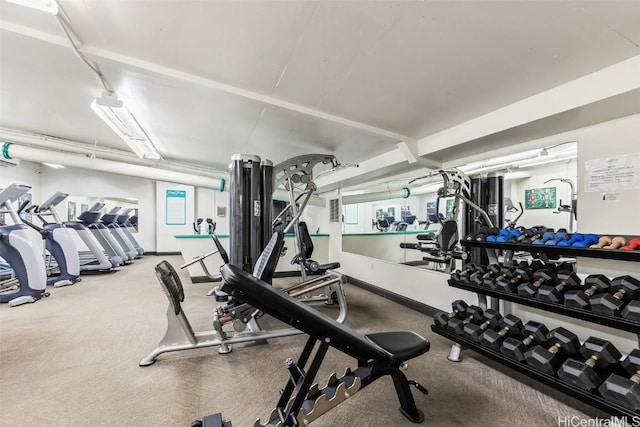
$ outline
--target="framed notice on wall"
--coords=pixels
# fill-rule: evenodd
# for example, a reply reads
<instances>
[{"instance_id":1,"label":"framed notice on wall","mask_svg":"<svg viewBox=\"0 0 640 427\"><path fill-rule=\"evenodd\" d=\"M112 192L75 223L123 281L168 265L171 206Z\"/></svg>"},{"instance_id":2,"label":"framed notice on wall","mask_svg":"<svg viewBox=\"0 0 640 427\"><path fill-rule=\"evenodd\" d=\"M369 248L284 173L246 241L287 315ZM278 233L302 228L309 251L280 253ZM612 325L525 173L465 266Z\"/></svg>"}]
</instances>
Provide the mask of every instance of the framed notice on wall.
<instances>
[{"instance_id":1,"label":"framed notice on wall","mask_svg":"<svg viewBox=\"0 0 640 427\"><path fill-rule=\"evenodd\" d=\"M525 189L525 209L556 209L556 187L545 187L547 188Z\"/></svg>"},{"instance_id":2,"label":"framed notice on wall","mask_svg":"<svg viewBox=\"0 0 640 427\"><path fill-rule=\"evenodd\" d=\"M166 190L166 225L186 225L186 190Z\"/></svg>"}]
</instances>

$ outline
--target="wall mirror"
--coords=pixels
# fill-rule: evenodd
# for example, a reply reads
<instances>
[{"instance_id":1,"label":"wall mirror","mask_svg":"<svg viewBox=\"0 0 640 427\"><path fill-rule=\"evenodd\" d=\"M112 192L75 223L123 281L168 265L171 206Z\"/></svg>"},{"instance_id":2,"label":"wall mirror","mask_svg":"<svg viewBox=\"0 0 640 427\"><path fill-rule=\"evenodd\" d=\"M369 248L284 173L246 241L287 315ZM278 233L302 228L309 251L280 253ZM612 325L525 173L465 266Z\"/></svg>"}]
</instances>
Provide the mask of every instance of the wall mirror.
<instances>
[{"instance_id":1,"label":"wall mirror","mask_svg":"<svg viewBox=\"0 0 640 427\"><path fill-rule=\"evenodd\" d=\"M415 267L447 272L447 265L433 260L431 247L445 243L437 240L443 230L443 224L457 223L459 240L467 229L460 225L469 223L464 204L456 216L454 212L455 198L438 197L438 188L442 186L443 180L436 177L408 184L421 172L391 178L384 181L343 189L343 234L342 239L343 251ZM499 217L497 210L502 212L500 223L495 225L502 228L518 217L517 225L527 227L542 225L556 229L564 228L571 232L577 229L577 142L569 142L554 146L467 164L460 167L471 179L481 179L490 176L501 177L502 185L501 203L488 204L484 207L492 217ZM381 200L379 196L384 192L392 196ZM367 200L369 194L376 200ZM546 150L546 155L539 154Z\"/></svg>"}]
</instances>

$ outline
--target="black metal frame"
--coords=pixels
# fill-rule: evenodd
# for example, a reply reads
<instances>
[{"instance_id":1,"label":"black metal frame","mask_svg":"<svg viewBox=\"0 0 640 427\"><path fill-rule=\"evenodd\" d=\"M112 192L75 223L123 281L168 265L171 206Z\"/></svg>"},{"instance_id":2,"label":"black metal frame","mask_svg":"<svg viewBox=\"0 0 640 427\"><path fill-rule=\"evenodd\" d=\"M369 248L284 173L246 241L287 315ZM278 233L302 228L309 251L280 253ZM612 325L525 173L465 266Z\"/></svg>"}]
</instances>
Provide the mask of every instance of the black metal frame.
<instances>
[{"instance_id":1,"label":"black metal frame","mask_svg":"<svg viewBox=\"0 0 640 427\"><path fill-rule=\"evenodd\" d=\"M564 256L593 258L604 259L640 262L640 250L630 251L611 249L585 248L565 247L527 244L519 243L502 243L486 242L467 240L461 240L460 244L464 247L480 248L500 250L525 251L534 254L545 253L554 256Z\"/></svg>"},{"instance_id":2,"label":"black metal frame","mask_svg":"<svg viewBox=\"0 0 640 427\"><path fill-rule=\"evenodd\" d=\"M623 416L632 419L639 417L640 414L606 399L593 392L587 391L568 383L564 382L556 377L534 369L530 366L507 357L501 353L488 348L447 331L432 325L431 328L433 332L474 351L541 382L568 395L588 404L596 408L615 416Z\"/></svg>"},{"instance_id":3,"label":"black metal frame","mask_svg":"<svg viewBox=\"0 0 640 427\"><path fill-rule=\"evenodd\" d=\"M640 322L633 320L620 317L613 317L603 314L591 311L566 306L561 304L545 302L532 298L523 297L517 294L503 292L479 286L459 284L449 280L449 286L505 300L559 314L603 325L638 334L640 334Z\"/></svg>"}]
</instances>

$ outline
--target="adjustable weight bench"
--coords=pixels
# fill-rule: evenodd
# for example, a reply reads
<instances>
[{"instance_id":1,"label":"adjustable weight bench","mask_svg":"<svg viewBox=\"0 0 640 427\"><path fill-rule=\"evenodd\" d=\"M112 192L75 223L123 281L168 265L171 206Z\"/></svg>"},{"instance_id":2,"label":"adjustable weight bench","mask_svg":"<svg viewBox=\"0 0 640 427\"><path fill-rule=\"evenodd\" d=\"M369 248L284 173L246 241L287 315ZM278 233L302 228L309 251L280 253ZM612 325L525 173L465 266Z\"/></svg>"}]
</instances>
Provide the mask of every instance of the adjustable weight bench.
<instances>
[{"instance_id":1,"label":"adjustable weight bench","mask_svg":"<svg viewBox=\"0 0 640 427\"><path fill-rule=\"evenodd\" d=\"M297 361L288 358L285 363L290 375L275 408L265 425L257 420L253 427L280 427L306 425L347 399L379 378L388 375L392 378L400 404L400 412L412 422L421 423L425 417L416 405L410 388L411 384L426 395L428 391L417 382L408 380L401 369L406 367L406 361L429 351L431 344L418 334L408 331L375 333L363 335L304 304L297 299L277 290L239 268L231 265L226 265L220 270L224 279L235 298L254 306L309 335L307 342ZM347 369L342 377L331 374L326 387L321 388L313 382L329 347L333 347L357 360L357 368L353 370ZM231 422L224 422L219 413L195 422L192 426L218 427L231 426Z\"/></svg>"}]
</instances>

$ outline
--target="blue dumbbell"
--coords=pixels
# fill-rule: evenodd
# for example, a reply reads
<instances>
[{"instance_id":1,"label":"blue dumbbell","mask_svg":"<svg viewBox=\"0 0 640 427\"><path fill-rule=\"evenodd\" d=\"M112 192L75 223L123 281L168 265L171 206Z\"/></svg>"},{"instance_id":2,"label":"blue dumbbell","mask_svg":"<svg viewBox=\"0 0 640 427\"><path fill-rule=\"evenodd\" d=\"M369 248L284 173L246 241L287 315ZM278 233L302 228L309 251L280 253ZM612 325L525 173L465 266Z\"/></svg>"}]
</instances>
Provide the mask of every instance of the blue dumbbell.
<instances>
[{"instance_id":1,"label":"blue dumbbell","mask_svg":"<svg viewBox=\"0 0 640 427\"><path fill-rule=\"evenodd\" d=\"M563 240L557 243L557 246L566 247L573 246L575 242L576 243L584 240L584 235L580 233L574 233L571 238L567 240Z\"/></svg>"},{"instance_id":2,"label":"blue dumbbell","mask_svg":"<svg viewBox=\"0 0 640 427\"><path fill-rule=\"evenodd\" d=\"M541 239L538 239L534 241L533 242L534 245L544 245L546 241L548 241L554 239L555 235L556 234L552 231L550 231L544 233Z\"/></svg>"},{"instance_id":3,"label":"blue dumbbell","mask_svg":"<svg viewBox=\"0 0 640 427\"><path fill-rule=\"evenodd\" d=\"M522 234L520 230L514 229L513 230L503 229L498 236L495 241L499 243L506 243L513 239L515 239L521 235Z\"/></svg>"},{"instance_id":4,"label":"blue dumbbell","mask_svg":"<svg viewBox=\"0 0 640 427\"><path fill-rule=\"evenodd\" d=\"M557 246L560 241L567 240L569 235L565 232L557 232L554 237L553 239L547 240L544 244L548 246Z\"/></svg>"},{"instance_id":5,"label":"blue dumbbell","mask_svg":"<svg viewBox=\"0 0 640 427\"><path fill-rule=\"evenodd\" d=\"M589 234L585 235L583 240L572 244L572 247L581 248L587 248L591 245L598 243L599 239L599 236L595 234Z\"/></svg>"}]
</instances>

